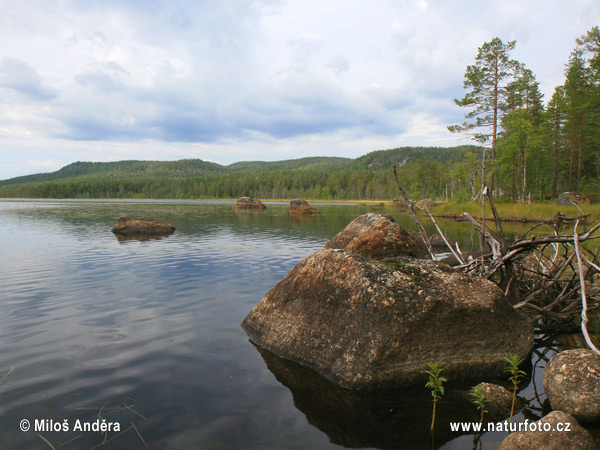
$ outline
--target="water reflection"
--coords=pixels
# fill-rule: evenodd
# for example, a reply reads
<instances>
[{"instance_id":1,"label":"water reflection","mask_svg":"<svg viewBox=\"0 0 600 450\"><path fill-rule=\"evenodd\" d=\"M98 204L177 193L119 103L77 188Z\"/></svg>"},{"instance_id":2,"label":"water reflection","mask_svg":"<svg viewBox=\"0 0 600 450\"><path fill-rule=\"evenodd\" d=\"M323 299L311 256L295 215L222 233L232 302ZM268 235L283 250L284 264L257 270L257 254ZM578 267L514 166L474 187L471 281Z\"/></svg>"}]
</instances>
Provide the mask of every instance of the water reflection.
<instances>
[{"instance_id":1,"label":"water reflection","mask_svg":"<svg viewBox=\"0 0 600 450\"><path fill-rule=\"evenodd\" d=\"M262 348L256 347L269 369L281 383L289 388L292 393L295 406L306 415L307 420L327 434L332 442L346 447L355 448L373 447L384 449L432 449L430 432L431 414L431 393L423 388L386 391L353 391L342 388L320 376L313 371L293 362L282 359ZM466 390L454 388L447 394L439 404L436 416L435 449L460 435L450 431L450 422L469 422L478 421L477 412L468 398Z\"/></svg>"},{"instance_id":2,"label":"water reflection","mask_svg":"<svg viewBox=\"0 0 600 450\"><path fill-rule=\"evenodd\" d=\"M129 234L125 235L120 233L114 233L115 237L119 242L132 241L141 241L160 240L164 238L168 238L173 233L163 234Z\"/></svg>"}]
</instances>

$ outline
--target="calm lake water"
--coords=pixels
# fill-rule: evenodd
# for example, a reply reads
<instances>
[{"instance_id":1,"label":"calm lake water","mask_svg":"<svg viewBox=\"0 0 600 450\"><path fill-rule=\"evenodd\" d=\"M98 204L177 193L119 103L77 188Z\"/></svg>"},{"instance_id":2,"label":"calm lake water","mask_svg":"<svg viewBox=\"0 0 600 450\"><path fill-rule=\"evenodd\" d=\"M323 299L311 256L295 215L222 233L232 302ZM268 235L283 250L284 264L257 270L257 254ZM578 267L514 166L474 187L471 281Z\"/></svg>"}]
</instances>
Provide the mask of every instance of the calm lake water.
<instances>
[{"instance_id":1,"label":"calm lake water","mask_svg":"<svg viewBox=\"0 0 600 450\"><path fill-rule=\"evenodd\" d=\"M370 210L356 205L318 205L321 214L313 218L291 220L286 203L269 203L264 213L236 214L230 202L176 201L0 201L0 449L96 448L125 449L238 449L433 448L427 440L430 417L430 394L423 388L366 397L341 390L301 368L258 351L249 341L239 323L270 288L283 278L301 259L316 251L357 216ZM121 215L154 217L170 221L178 230L166 239L120 241L109 231ZM453 434L447 430L436 437L435 447L450 449L473 448L473 436ZM467 224L442 223L442 227L466 248L478 240ZM450 398L439 410L455 420L476 420L465 405ZM99 419L120 425L121 434L74 430L76 423L92 423ZM483 448L496 449L504 433L487 433L482 440ZM410 219L398 211L385 210L407 227L413 228ZM521 394L527 397L543 388L538 374L537 381ZM31 430L19 431L22 419L30 420ZM543 368L544 360L534 355L533 363ZM68 431L53 431L56 425L68 427Z\"/></svg>"}]
</instances>

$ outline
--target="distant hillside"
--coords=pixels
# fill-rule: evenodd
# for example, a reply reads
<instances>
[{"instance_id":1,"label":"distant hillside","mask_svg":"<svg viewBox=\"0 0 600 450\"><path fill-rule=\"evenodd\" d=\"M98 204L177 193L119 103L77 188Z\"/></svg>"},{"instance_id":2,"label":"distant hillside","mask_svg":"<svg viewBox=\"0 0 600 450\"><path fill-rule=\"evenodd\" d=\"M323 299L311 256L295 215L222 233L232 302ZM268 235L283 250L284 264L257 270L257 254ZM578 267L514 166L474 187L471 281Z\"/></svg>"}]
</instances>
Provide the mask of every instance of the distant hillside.
<instances>
[{"instance_id":1,"label":"distant hillside","mask_svg":"<svg viewBox=\"0 0 600 450\"><path fill-rule=\"evenodd\" d=\"M423 196L431 189L433 177L437 170L439 178L447 172L447 168L458 161L468 152L476 148L471 145L451 148L405 147L396 149L374 151L355 159L336 157L311 157L272 162L256 161L239 162L226 166L197 159L168 161L74 162L55 172L23 176L0 181L0 197L61 198L233 198L245 195L267 198L280 198L301 197L319 199L376 199L394 197L396 188L390 180L391 166L409 167L406 180L418 176L415 164L426 168L423 183L416 181L408 186ZM436 195L440 195L442 182L438 179Z\"/></svg>"},{"instance_id":2,"label":"distant hillside","mask_svg":"<svg viewBox=\"0 0 600 450\"><path fill-rule=\"evenodd\" d=\"M145 161L129 160L114 162L75 162L64 167L55 172L29 175L0 181L0 186L29 183L36 183L49 181L90 177L104 179L123 179L168 177L185 178L205 175L208 173L221 172L226 169L218 164L197 159L187 159L176 161Z\"/></svg>"},{"instance_id":3,"label":"distant hillside","mask_svg":"<svg viewBox=\"0 0 600 450\"><path fill-rule=\"evenodd\" d=\"M467 145L447 148L443 147L405 147L388 150L380 150L374 151L355 159L351 164L352 169L391 169L394 165L401 166L409 162L415 162L427 157L429 160L447 163L452 163L458 160L467 151L475 149L478 147Z\"/></svg>"}]
</instances>

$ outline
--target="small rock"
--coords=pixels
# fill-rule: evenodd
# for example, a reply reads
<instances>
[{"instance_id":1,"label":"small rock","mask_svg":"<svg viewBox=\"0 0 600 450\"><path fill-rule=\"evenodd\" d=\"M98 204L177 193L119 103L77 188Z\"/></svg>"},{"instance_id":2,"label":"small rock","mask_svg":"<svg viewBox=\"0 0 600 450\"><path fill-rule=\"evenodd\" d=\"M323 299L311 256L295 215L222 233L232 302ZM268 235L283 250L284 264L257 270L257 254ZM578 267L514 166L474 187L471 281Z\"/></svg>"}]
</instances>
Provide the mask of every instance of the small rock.
<instances>
[{"instance_id":1,"label":"small rock","mask_svg":"<svg viewBox=\"0 0 600 450\"><path fill-rule=\"evenodd\" d=\"M290 202L290 214L296 214L305 215L318 214L317 209L313 206L310 205L307 201L300 199L295 199Z\"/></svg>"},{"instance_id":2,"label":"small rock","mask_svg":"<svg viewBox=\"0 0 600 450\"><path fill-rule=\"evenodd\" d=\"M505 387L489 383L483 382L477 385L481 390L484 396L487 401L486 406L490 413L496 416L504 418L510 416L513 394L507 389ZM515 404L515 412L523 407L521 400L517 397Z\"/></svg>"},{"instance_id":3,"label":"small rock","mask_svg":"<svg viewBox=\"0 0 600 450\"><path fill-rule=\"evenodd\" d=\"M441 236L437 234L436 234L434 235L433 235L429 238L432 248L437 251L449 251L448 247ZM447 239L449 244L454 247L456 243L456 241L450 238L445 238Z\"/></svg>"},{"instance_id":4,"label":"small rock","mask_svg":"<svg viewBox=\"0 0 600 450\"><path fill-rule=\"evenodd\" d=\"M587 205L591 204L591 200L585 194L578 192L565 192L560 194L557 200L557 205Z\"/></svg>"},{"instance_id":5,"label":"small rock","mask_svg":"<svg viewBox=\"0 0 600 450\"><path fill-rule=\"evenodd\" d=\"M112 230L113 233L123 235L169 235L173 233L175 229L175 227L169 223L163 220L148 218L135 218L123 216L118 219Z\"/></svg>"},{"instance_id":6,"label":"small rock","mask_svg":"<svg viewBox=\"0 0 600 450\"><path fill-rule=\"evenodd\" d=\"M598 447L590 432L585 429L570 415L561 411L554 411L538 421L527 424L527 431L520 431L512 434L505 438L500 445L499 450L596 450ZM511 424L514 425L525 425L523 424ZM539 431L541 426L542 431Z\"/></svg>"},{"instance_id":7,"label":"small rock","mask_svg":"<svg viewBox=\"0 0 600 450\"><path fill-rule=\"evenodd\" d=\"M404 256L425 257L429 254L420 236L403 228L395 222L391 216L372 213L368 213L360 216L352 221L349 225L326 244L325 248L346 250L370 258L380 258Z\"/></svg>"},{"instance_id":8,"label":"small rock","mask_svg":"<svg viewBox=\"0 0 600 450\"><path fill-rule=\"evenodd\" d=\"M234 208L238 209L257 210L263 210L267 208L260 200L248 197L241 197L235 202Z\"/></svg>"},{"instance_id":9,"label":"small rock","mask_svg":"<svg viewBox=\"0 0 600 450\"><path fill-rule=\"evenodd\" d=\"M544 371L544 388L553 409L563 411L570 414L580 421L595 421L600 419L600 356L588 349L575 349L563 351L551 358Z\"/></svg>"}]
</instances>

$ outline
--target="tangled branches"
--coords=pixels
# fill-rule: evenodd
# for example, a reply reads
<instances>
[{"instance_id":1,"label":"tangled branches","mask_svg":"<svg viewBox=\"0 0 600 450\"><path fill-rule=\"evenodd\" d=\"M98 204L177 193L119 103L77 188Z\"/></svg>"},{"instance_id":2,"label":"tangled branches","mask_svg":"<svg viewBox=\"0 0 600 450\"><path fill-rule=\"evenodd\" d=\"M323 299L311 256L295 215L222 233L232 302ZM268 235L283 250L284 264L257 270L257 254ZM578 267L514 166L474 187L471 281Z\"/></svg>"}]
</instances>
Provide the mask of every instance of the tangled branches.
<instances>
[{"instance_id":1,"label":"tangled branches","mask_svg":"<svg viewBox=\"0 0 600 450\"><path fill-rule=\"evenodd\" d=\"M553 227L553 235L535 236L530 233L542 224L537 225L509 242L505 237L502 227L502 221L496 210L492 197L488 192L487 197L495 221L495 230L466 213L464 218L475 227L487 245L482 248L480 254L468 259L457 249L451 247L429 212L425 209L452 253L460 263L455 269L474 274L493 281L499 285L515 308L524 311L531 317L538 328L558 328L566 324L573 324L574 317L581 315L583 332L589 347L600 354L589 338L586 326L588 311L600 308L600 262L598 258L600 247L597 240L600 236L593 234L600 229L600 222L582 233L578 231L579 223L587 216L565 217L559 213L549 222ZM422 227L414 213L415 203L409 200L396 176L396 181L406 202L421 231ZM561 233L561 227L574 222L573 234ZM429 240L422 231L421 235L427 246Z\"/></svg>"}]
</instances>

